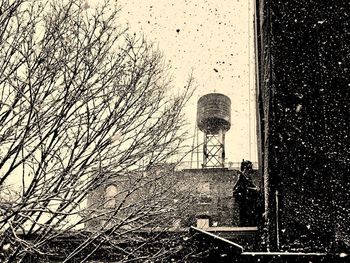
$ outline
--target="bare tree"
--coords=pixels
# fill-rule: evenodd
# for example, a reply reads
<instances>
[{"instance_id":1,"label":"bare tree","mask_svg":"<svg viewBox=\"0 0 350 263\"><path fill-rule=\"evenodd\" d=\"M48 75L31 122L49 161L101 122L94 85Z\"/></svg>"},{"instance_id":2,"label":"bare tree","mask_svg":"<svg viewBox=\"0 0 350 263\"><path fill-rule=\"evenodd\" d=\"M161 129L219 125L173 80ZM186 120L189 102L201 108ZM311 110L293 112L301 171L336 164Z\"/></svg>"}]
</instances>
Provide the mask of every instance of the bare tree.
<instances>
[{"instance_id":1,"label":"bare tree","mask_svg":"<svg viewBox=\"0 0 350 263\"><path fill-rule=\"evenodd\" d=\"M48 5L38 0L3 0L0 5L0 182L1 201L0 214L0 247L8 262L21 260L29 254L46 254L45 248L48 242L73 230L86 225L89 220L96 220L103 212L107 223L96 231L84 231L84 243L79 245L66 260L72 258L97 240L101 244L114 232L115 242L121 242L119 237L150 224L149 220L164 212L173 199L171 187L164 179L164 173L148 176L154 164L165 163L179 154L184 138L182 110L191 94L192 77L180 91L174 92L166 66L159 51L142 39L130 34L117 20L119 9L106 2L95 9L89 9L85 1L52 1ZM86 204L86 199L93 191L122 179L122 200L129 198L138 188L149 187L148 195L136 202L120 202L116 209L104 209L97 213L95 208Z\"/></svg>"}]
</instances>

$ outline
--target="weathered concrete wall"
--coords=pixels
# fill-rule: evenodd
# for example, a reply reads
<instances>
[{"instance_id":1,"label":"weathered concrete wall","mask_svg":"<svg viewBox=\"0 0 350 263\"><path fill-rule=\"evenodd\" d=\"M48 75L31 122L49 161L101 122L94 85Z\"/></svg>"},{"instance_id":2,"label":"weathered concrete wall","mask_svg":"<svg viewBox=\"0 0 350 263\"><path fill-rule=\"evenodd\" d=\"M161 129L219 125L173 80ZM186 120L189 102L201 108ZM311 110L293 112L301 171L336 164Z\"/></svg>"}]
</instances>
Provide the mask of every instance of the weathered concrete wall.
<instances>
[{"instance_id":1,"label":"weathered concrete wall","mask_svg":"<svg viewBox=\"0 0 350 263\"><path fill-rule=\"evenodd\" d=\"M259 53L259 109L261 129L260 139L262 166L264 177L267 240L272 249L295 249L328 251L340 246L342 242L349 242L350 194L349 112L350 58L350 10L348 1L262 1L257 1L258 9L258 44L257 49Z\"/></svg>"}]
</instances>

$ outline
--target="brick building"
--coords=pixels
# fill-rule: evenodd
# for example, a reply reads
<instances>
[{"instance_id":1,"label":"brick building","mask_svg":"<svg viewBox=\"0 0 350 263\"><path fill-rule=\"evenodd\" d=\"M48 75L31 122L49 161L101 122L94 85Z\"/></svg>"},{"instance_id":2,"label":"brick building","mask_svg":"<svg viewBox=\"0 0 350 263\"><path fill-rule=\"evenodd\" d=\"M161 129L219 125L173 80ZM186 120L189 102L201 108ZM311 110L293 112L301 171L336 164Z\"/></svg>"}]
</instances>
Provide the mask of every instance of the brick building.
<instances>
[{"instance_id":1,"label":"brick building","mask_svg":"<svg viewBox=\"0 0 350 263\"><path fill-rule=\"evenodd\" d=\"M261 181L256 170L252 170L243 174L239 171L226 168L213 168L209 169L188 169L177 171L166 169L159 169L158 172L144 178L143 181L148 180L149 184L138 189L124 200L127 190L133 182L128 178L117 177L118 179L108 181L88 197L88 206L100 210L112 210L120 205L122 199L125 207L131 204L136 207L143 204L147 199L152 197L142 198L149 195L149 191L156 187L173 184L172 191L167 200L162 200L164 207L169 206L173 202L176 207L180 207L180 210L169 210L166 220L155 222L155 224L161 224L168 227L179 228L188 227L192 225L202 227L221 227L256 226L245 223L250 221L242 220L239 204L237 197L238 193L236 189L242 190L238 185L242 183L242 178L252 183L255 192L259 192ZM105 223L106 218L100 217L96 220L91 221L87 227L95 227ZM158 186L155 186L156 180L149 180L150 177L159 176ZM136 181L142 173L134 173L132 177ZM253 203L251 207L256 207Z\"/></svg>"}]
</instances>

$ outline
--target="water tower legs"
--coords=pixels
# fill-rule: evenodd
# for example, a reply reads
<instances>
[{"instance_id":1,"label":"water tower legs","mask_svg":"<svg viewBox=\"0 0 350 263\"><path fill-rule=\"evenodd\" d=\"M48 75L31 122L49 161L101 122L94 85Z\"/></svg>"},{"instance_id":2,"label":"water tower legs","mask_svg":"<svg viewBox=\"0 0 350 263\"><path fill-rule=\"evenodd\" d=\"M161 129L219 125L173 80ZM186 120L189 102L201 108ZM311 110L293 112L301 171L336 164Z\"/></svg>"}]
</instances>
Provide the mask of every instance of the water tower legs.
<instances>
[{"instance_id":1,"label":"water tower legs","mask_svg":"<svg viewBox=\"0 0 350 263\"><path fill-rule=\"evenodd\" d=\"M221 129L218 134L212 134L204 133L203 155L203 168L219 168L224 167L225 157L224 145L225 143L225 133Z\"/></svg>"}]
</instances>

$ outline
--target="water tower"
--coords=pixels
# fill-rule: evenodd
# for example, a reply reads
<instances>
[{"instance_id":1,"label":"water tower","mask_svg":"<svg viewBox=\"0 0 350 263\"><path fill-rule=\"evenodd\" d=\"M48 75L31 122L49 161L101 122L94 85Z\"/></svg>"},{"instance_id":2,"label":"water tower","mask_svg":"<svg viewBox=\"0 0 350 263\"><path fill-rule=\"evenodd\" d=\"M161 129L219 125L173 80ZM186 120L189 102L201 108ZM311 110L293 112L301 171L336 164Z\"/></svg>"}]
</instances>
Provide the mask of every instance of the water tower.
<instances>
[{"instance_id":1,"label":"water tower","mask_svg":"<svg viewBox=\"0 0 350 263\"><path fill-rule=\"evenodd\" d=\"M203 155L203 168L211 168L224 167L225 157L225 133L230 129L231 123L231 100L225 95L217 93L211 93L203 96L198 100L197 109L197 125L200 131L204 132Z\"/></svg>"}]
</instances>

